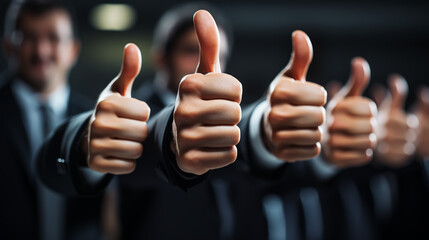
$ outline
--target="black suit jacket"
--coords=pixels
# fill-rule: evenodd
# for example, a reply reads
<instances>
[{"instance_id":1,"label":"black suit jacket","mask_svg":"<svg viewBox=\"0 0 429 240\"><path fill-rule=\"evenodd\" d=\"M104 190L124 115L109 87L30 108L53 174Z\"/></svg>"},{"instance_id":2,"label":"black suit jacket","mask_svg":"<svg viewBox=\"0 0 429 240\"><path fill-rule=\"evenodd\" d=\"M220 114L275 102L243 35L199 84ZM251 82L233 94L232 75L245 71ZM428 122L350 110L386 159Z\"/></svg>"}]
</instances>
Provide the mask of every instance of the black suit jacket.
<instances>
[{"instance_id":1,"label":"black suit jacket","mask_svg":"<svg viewBox=\"0 0 429 240\"><path fill-rule=\"evenodd\" d=\"M143 93L132 94L142 100L146 101L151 108L151 117L148 123L149 129L149 136L144 143L144 152L142 157L137 160L137 167L133 173L117 177L119 187L120 213L122 228L122 238L127 239L219 239L219 224L216 199L208 182L202 181L207 178L208 174L200 176L185 173L178 168L173 154L170 149L171 129L173 106L164 108L161 99L150 86L145 85L140 89L144 89ZM45 143L38 160L38 172L44 183L57 191L71 195L91 195L96 194L104 189L113 175L107 174L98 181L91 184L81 173L80 169L86 167L85 158L80 149L81 143L89 117L91 113L87 112L75 116L57 129L54 135ZM65 159L60 165L57 161L58 158Z\"/></svg>"},{"instance_id":2,"label":"black suit jacket","mask_svg":"<svg viewBox=\"0 0 429 240\"><path fill-rule=\"evenodd\" d=\"M288 189L304 185L305 181L316 184L309 180L310 167L306 164L288 164L274 171L260 168L250 150L249 119L256 104L245 109L240 127L242 132L241 141L238 146L239 154L238 160L229 166L199 177L184 173L177 167L174 156L169 148L171 137L171 126L173 106L164 108L160 97L151 86L145 85L133 96L145 101L152 108L152 115L149 123L150 135L144 143L144 152L142 157L137 160L137 167L133 173L118 177L120 200L122 230L124 239L266 239L268 235L266 223L262 207L263 198L268 194L275 193L284 196ZM79 151L81 142L90 113L86 113L75 117L59 128L44 148L39 163L39 172L47 171L42 176L44 182L58 191L73 194L89 194L102 190L112 176L107 175L96 184L91 185L75 170L85 166L85 158ZM64 165L60 169L54 159L65 158ZM208 181L202 181L208 176ZM173 185L178 185L181 189Z\"/></svg>"},{"instance_id":3,"label":"black suit jacket","mask_svg":"<svg viewBox=\"0 0 429 240\"><path fill-rule=\"evenodd\" d=\"M30 149L27 134L24 128L23 119L21 114L21 110L12 91L11 85L11 81L7 78L5 85L0 88L0 150L1 156L0 179L0 189L1 193L0 202L0 239L36 239L39 237L37 192L34 174L30 174ZM99 211L86 212L87 207L96 206L100 206L100 198L89 199L81 198L66 198L65 231L63 236L72 236L76 229L81 227L82 220L94 226L100 225L96 221ZM92 105L83 99L83 97L72 91L69 100L67 114L69 116L85 110Z\"/></svg>"},{"instance_id":4,"label":"black suit jacket","mask_svg":"<svg viewBox=\"0 0 429 240\"><path fill-rule=\"evenodd\" d=\"M240 216L251 207L256 207L252 214L257 217L244 219L245 225L258 226L249 230L239 226L238 230L244 235L247 230L249 239L253 235L264 234L265 237L270 230L264 221L267 213L263 210L263 202L271 195L277 196L282 200L284 215L286 219L286 239L355 239L349 236L354 233L349 226L357 216L351 216L348 212L349 205L342 195L342 189L350 187L348 183L344 184L340 174L324 179L317 174L311 161L301 161L293 163L287 163L276 169L267 169L259 165L260 161L253 153L251 140L249 136L250 126L250 117L254 110L260 102L255 103L244 108L242 120L239 125L241 130L241 139L238 146L239 154L238 167L248 171L252 177L238 186L248 186L253 197L250 201L248 199L234 200L234 202L246 202L246 204L236 206ZM367 222L365 228L355 227L367 233ZM373 231L365 235L361 234L356 236L373 236ZM239 193L238 198L245 196ZM367 213L358 213L362 215ZM360 220L365 217L359 217Z\"/></svg>"}]
</instances>

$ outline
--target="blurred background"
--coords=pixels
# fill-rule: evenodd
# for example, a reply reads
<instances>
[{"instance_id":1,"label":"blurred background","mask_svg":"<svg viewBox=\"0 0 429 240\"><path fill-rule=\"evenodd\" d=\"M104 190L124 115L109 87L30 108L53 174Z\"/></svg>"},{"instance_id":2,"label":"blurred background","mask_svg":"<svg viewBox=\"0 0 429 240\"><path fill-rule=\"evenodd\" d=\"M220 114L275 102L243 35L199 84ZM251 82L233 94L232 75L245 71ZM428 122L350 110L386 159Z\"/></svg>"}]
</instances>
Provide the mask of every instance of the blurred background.
<instances>
[{"instance_id":1,"label":"blurred background","mask_svg":"<svg viewBox=\"0 0 429 240\"><path fill-rule=\"evenodd\" d=\"M429 1L373 1L369 0L351 1L276 1L272 0L258 1L218 0L209 2L224 11L232 25L234 33L234 43L231 57L225 72L233 75L241 81L244 87L243 102L248 103L261 97L270 82L289 60L291 49L291 32L297 29L305 31L313 42L314 58L306 79L323 85L332 79L344 82L348 79L351 59L355 56L362 56L368 60L372 73L371 82L385 83L388 75L393 72L401 73L408 81L410 86L409 105L414 101L414 93L420 85L429 84L428 76L429 64ZM82 49L79 60L71 74L71 86L94 99L104 87L120 70L123 47L126 43L133 42L139 46L143 55L143 68L135 86L151 80L153 76L150 51L153 28L163 12L176 5L178 1L168 0L147 1L129 0L116 1L74 0L73 4L76 12ZM3 33L5 11L10 1L1 0L0 16L2 16L0 29ZM6 61L3 54L0 60L0 70L6 69Z\"/></svg>"}]
</instances>

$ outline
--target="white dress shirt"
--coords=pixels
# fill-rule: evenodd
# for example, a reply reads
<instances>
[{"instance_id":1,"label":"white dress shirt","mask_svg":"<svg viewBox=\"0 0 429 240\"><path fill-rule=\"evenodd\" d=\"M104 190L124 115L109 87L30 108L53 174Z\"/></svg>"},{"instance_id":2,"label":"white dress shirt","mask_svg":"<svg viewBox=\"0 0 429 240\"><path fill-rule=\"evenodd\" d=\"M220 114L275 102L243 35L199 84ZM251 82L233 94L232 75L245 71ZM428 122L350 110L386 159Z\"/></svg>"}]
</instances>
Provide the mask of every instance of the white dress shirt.
<instances>
[{"instance_id":1,"label":"white dress shirt","mask_svg":"<svg viewBox=\"0 0 429 240\"><path fill-rule=\"evenodd\" d=\"M43 127L42 118L40 110L41 105L44 104L48 107L52 114L55 126L52 129L66 118L67 105L70 93L69 87L64 85L59 87L47 96L43 97L41 94L36 92L20 79L15 79L12 84L12 89L20 107L25 129L29 139L32 155L36 154L38 149L43 142Z\"/></svg>"}]
</instances>

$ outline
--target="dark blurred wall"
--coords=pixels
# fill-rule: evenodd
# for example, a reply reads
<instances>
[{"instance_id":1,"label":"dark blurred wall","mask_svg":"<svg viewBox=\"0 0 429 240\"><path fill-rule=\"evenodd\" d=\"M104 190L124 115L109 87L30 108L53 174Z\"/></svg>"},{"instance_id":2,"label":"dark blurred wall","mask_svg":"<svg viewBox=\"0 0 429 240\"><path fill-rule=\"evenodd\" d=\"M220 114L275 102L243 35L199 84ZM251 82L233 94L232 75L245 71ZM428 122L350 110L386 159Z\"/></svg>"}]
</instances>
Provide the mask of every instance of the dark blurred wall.
<instances>
[{"instance_id":1,"label":"dark blurred wall","mask_svg":"<svg viewBox=\"0 0 429 240\"><path fill-rule=\"evenodd\" d=\"M335 79L344 82L348 79L350 60L355 56L361 56L367 59L370 64L372 72L372 81L385 82L388 75L393 72L401 73L410 82L410 91L415 91L418 86L429 82L427 78L429 50L429 1L347 1L259 1L247 1L229 0L227 1L209 1L224 11L231 21L234 29L234 46L232 56L226 72L234 75L243 83L244 89L243 101L247 103L260 97L272 79L286 64L290 56L291 46L290 36L293 30L298 29L304 30L311 38L314 50L314 57L307 80L323 84L330 80ZM129 42L134 42L141 48L143 56L143 70L135 85L151 79L153 73L150 62L150 49L152 29L160 16L167 8L177 5L176 1L158 0L156 4L151 1L117 1L121 3L128 3L137 10L137 22L130 30L119 32L95 30L89 23L90 11L101 1L91 0L77 0L73 2L78 15L80 34L83 46L80 59L71 75L71 85L90 97L95 98L100 90L117 74L120 68L123 46ZM9 1L1 0L0 15L2 19L1 31L3 31L4 14ZM7 67L3 56L0 60L0 70ZM408 102L412 102L414 97L410 95Z\"/></svg>"}]
</instances>

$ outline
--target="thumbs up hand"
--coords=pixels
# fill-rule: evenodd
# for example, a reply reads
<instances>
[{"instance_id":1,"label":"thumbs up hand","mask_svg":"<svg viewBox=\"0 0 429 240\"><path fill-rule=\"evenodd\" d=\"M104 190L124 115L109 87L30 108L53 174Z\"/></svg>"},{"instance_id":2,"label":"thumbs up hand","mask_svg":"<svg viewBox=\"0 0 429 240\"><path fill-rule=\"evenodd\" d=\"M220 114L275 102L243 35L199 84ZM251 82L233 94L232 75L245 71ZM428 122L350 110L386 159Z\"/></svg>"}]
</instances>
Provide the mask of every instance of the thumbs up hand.
<instances>
[{"instance_id":1,"label":"thumbs up hand","mask_svg":"<svg viewBox=\"0 0 429 240\"><path fill-rule=\"evenodd\" d=\"M293 162L299 160L307 160L315 157L320 153L322 134L320 127L325 122L325 110L323 106L326 102L327 93L324 88L317 84L305 81L307 70L312 59L313 52L311 43L307 35L301 31L296 31L292 34L293 48L291 59L285 68L271 83L267 98L269 106L264 113L263 127L264 135L264 142L267 148L278 158L288 162Z\"/></svg>"},{"instance_id":2,"label":"thumbs up hand","mask_svg":"<svg viewBox=\"0 0 429 240\"><path fill-rule=\"evenodd\" d=\"M325 125L325 130L326 134L323 141L323 154L326 161L338 167L345 167L363 165L371 160L376 143L375 129L377 109L375 103L369 99L361 96L369 81L370 73L370 69L368 63L362 58L354 58L352 62L352 71L350 79L347 84L330 100L327 106L327 121Z\"/></svg>"},{"instance_id":3,"label":"thumbs up hand","mask_svg":"<svg viewBox=\"0 0 429 240\"><path fill-rule=\"evenodd\" d=\"M236 145L240 139L240 130L237 125L241 119L241 109L240 105L242 94L242 87L240 82L232 76L221 72L219 61L219 33L215 22L209 12L201 10L194 14L194 24L200 45L200 59L196 73L185 76L180 83L172 122L173 136L172 149L175 153L178 166L182 171L199 175L203 174L207 171L225 166L235 161L237 154Z\"/></svg>"},{"instance_id":4,"label":"thumbs up hand","mask_svg":"<svg viewBox=\"0 0 429 240\"><path fill-rule=\"evenodd\" d=\"M403 110L408 91L408 87L407 83L403 77L397 74L394 74L389 77L389 92L380 105L379 109L377 134L378 144L376 150L376 157L377 161L392 167L399 167L405 165L415 151L416 127L417 129L418 121L414 115L408 114Z\"/></svg>"},{"instance_id":5,"label":"thumbs up hand","mask_svg":"<svg viewBox=\"0 0 429 240\"><path fill-rule=\"evenodd\" d=\"M137 46L133 44L127 44L125 47L121 72L117 77L110 82L100 95L96 106L90 121L88 132L88 166L93 170L104 173L121 174L131 173L135 169L136 163L136 159L141 156L143 149L142 141L146 139L148 132L148 128L146 123L150 114L150 109L146 103L137 99L131 98L131 92L133 81L140 72L141 64L141 53Z\"/></svg>"},{"instance_id":6,"label":"thumbs up hand","mask_svg":"<svg viewBox=\"0 0 429 240\"><path fill-rule=\"evenodd\" d=\"M419 122L418 132L417 137L417 156L424 158L429 158L429 102L429 88L425 87L419 91L418 96L418 102L416 114L418 118Z\"/></svg>"}]
</instances>

